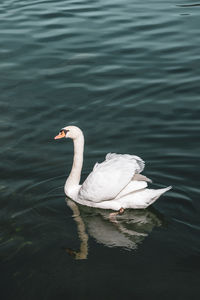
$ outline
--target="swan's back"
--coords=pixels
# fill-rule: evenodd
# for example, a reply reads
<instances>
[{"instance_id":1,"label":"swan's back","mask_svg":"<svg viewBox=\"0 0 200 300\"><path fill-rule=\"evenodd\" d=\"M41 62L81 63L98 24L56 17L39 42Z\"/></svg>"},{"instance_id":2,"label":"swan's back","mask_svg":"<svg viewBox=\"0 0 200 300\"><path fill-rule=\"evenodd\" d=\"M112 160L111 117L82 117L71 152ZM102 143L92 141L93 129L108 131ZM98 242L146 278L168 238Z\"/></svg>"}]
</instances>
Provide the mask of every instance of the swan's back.
<instances>
[{"instance_id":1,"label":"swan's back","mask_svg":"<svg viewBox=\"0 0 200 300\"><path fill-rule=\"evenodd\" d=\"M144 168L144 163L142 159L136 156L126 154L122 154L108 153L105 161L99 164L95 164L93 171L89 175L86 179L81 188L78 197L81 199L86 199L95 202L99 202L114 199L120 192L131 180L136 173L140 173Z\"/></svg>"}]
</instances>

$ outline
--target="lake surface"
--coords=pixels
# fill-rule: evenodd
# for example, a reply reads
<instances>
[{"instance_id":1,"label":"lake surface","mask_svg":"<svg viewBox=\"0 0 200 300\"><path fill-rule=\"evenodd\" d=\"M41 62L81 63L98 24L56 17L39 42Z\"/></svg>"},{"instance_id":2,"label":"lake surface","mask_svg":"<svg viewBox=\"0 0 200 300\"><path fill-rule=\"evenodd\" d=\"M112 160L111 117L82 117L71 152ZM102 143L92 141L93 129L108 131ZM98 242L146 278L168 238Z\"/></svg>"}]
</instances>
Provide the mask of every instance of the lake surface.
<instances>
[{"instance_id":1,"label":"lake surface","mask_svg":"<svg viewBox=\"0 0 200 300\"><path fill-rule=\"evenodd\" d=\"M0 88L1 182L0 221L1 295L1 299L49 299L186 299L199 300L200 256L200 216L199 182L200 144L199 134L200 124L200 4L183 0L171 1L108 0L40 1L2 0L0 5L1 19L0 42ZM173 189L160 198L152 207L146 210L128 210L114 222L109 217L109 212L79 206L65 197L63 187L71 167L73 152L72 142L68 140L53 141L53 137L66 125L77 125L84 131L86 144L82 180L86 178L96 161L101 162L107 152L128 153L140 156L146 161L145 175L152 179L154 188L172 185Z\"/></svg>"}]
</instances>

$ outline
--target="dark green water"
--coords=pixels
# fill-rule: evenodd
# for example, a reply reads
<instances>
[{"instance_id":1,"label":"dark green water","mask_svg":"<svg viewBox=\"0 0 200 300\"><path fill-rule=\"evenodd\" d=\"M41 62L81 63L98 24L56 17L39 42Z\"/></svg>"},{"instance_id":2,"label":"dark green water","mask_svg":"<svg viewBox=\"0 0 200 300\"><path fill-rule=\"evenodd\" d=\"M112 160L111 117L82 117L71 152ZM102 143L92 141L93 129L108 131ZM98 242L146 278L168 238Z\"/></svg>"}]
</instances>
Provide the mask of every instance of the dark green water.
<instances>
[{"instance_id":1,"label":"dark green water","mask_svg":"<svg viewBox=\"0 0 200 300\"><path fill-rule=\"evenodd\" d=\"M1 16L0 35L0 88L1 182L0 221L1 299L49 299L181 299L199 300L200 254L199 247L200 217L199 182L200 142L199 138L200 120L200 7L198 2L179 1L92 0L66 1L2 0L0 7ZM141 156L146 162L145 175L153 179L155 188L172 185L173 189L157 201L152 208L144 211L128 211L115 222L110 222L107 212L77 206L65 199L63 185L71 167L73 149L71 141L54 142L53 138L62 127L68 125L77 125L83 129L86 142L82 180L87 176L96 161L102 161L107 152L128 153Z\"/></svg>"}]
</instances>

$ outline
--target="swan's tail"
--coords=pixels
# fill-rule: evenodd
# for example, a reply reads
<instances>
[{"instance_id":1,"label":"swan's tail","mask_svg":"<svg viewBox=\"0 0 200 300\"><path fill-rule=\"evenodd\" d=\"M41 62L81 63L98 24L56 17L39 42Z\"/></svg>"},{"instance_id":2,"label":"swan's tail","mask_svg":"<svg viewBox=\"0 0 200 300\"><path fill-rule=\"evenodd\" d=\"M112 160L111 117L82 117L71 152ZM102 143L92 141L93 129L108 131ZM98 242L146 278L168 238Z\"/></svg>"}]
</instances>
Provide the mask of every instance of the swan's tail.
<instances>
[{"instance_id":1,"label":"swan's tail","mask_svg":"<svg viewBox=\"0 0 200 300\"><path fill-rule=\"evenodd\" d=\"M146 207L150 206L152 204L163 194L173 188L171 187L173 186L168 186L168 187L156 190L151 190L152 192L152 198L148 199L150 200L146 202Z\"/></svg>"},{"instance_id":2,"label":"swan's tail","mask_svg":"<svg viewBox=\"0 0 200 300\"><path fill-rule=\"evenodd\" d=\"M171 186L165 188L154 190L156 189L148 189L148 188L141 190L139 190L124 196L121 199L120 197L121 207L126 208L140 209L144 209L151 205L152 204L163 194L172 188Z\"/></svg>"}]
</instances>

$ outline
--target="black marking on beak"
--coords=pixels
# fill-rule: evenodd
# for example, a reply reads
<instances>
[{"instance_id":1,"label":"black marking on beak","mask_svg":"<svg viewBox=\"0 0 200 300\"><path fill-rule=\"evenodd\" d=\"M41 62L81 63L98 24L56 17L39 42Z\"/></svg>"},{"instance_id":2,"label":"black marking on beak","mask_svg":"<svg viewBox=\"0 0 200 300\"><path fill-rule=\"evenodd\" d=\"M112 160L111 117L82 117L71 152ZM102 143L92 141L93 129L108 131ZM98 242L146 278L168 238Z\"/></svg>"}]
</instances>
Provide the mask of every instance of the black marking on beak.
<instances>
[{"instance_id":1,"label":"black marking on beak","mask_svg":"<svg viewBox=\"0 0 200 300\"><path fill-rule=\"evenodd\" d=\"M69 133L69 130L63 129L62 130L61 128L60 133L63 132L65 133L65 137L68 131Z\"/></svg>"}]
</instances>

